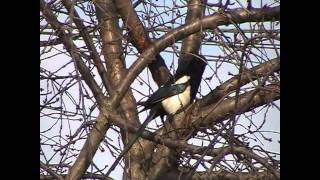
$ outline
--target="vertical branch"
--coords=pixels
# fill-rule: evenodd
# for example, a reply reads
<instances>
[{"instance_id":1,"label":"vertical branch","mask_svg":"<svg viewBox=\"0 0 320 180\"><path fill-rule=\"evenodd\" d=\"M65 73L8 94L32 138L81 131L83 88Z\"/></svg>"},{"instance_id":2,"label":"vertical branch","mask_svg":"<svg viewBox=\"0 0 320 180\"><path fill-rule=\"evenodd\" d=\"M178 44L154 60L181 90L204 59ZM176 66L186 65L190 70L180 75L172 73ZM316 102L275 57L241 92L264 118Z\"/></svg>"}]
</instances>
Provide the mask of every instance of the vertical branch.
<instances>
[{"instance_id":1,"label":"vertical branch","mask_svg":"<svg viewBox=\"0 0 320 180\"><path fill-rule=\"evenodd\" d=\"M137 14L134 10L132 3L130 0L115 0L115 4L122 19L125 24L125 25L129 32L130 39L132 43L138 50L141 53L151 45L151 42L145 29ZM152 76L155 82L160 86L166 82L171 76L170 72L167 67L163 59L160 55L160 54L155 55L156 60L151 62L148 66L152 74Z\"/></svg>"},{"instance_id":2,"label":"vertical branch","mask_svg":"<svg viewBox=\"0 0 320 180\"><path fill-rule=\"evenodd\" d=\"M108 71L108 79L111 83L111 88L116 89L120 83L122 79L126 76L127 72L126 66L123 57L123 50L121 45L122 41L122 36L120 28L118 22L118 17L116 12L116 8L113 0L96 0L94 3L97 11L97 15L99 22L101 26L100 33L102 40L102 52L105 58ZM142 159L142 151L140 146L137 142L129 151L125 158L124 179L145 179L144 174L142 171L140 159ZM119 110L123 115L127 121L129 121L133 124L139 124L136 102L131 90L129 89L124 97L121 101ZM132 134L121 128L122 139L124 144L131 138Z\"/></svg>"},{"instance_id":3,"label":"vertical branch","mask_svg":"<svg viewBox=\"0 0 320 180\"><path fill-rule=\"evenodd\" d=\"M87 30L77 12L73 6L73 3L69 0L62 0L62 4L65 6L68 11L69 15L69 17L73 20L77 27L80 32L81 38L82 36L84 41L86 45L86 46L90 52L92 58L95 66L96 67L104 85L109 93L111 94L110 91L112 91L112 88L110 88L110 84L107 78L107 73L103 65L96 49L94 46L92 39L89 35L88 31Z\"/></svg>"},{"instance_id":4,"label":"vertical branch","mask_svg":"<svg viewBox=\"0 0 320 180\"><path fill-rule=\"evenodd\" d=\"M82 148L75 162L69 170L69 172L66 178L66 180L77 180L81 178L85 173L89 166L100 144L104 137L106 132L109 128L109 124L108 122L102 113L101 112L97 118L96 117L96 122L93 127L88 136L85 143Z\"/></svg>"},{"instance_id":5,"label":"vertical branch","mask_svg":"<svg viewBox=\"0 0 320 180\"><path fill-rule=\"evenodd\" d=\"M83 77L85 81L93 93L97 101L100 109L103 103L104 96L101 90L96 82L91 75L89 70L83 62L80 55L76 50L75 46L72 41L69 35L64 32L63 28L49 8L47 4L42 0L40 0L40 8L48 23L57 31L59 36L62 40L64 45L73 58L80 73ZM80 179L88 167L105 133L101 133L100 131L105 132L108 128L106 120L103 120L104 116L101 114L97 119L97 124L96 122L93 129L90 133L76 161L70 169L66 179Z\"/></svg>"},{"instance_id":6,"label":"vertical branch","mask_svg":"<svg viewBox=\"0 0 320 180\"><path fill-rule=\"evenodd\" d=\"M149 178L153 179L164 173L170 169L177 168L176 164L179 158L178 152L169 148L165 146L158 146L159 150L155 153L154 158L156 162L150 169L150 173ZM192 56L192 54L198 54L202 40L202 28L198 32L191 34L182 40L182 46L179 59L178 69L185 65L190 60L195 60L195 58L187 58L187 56ZM206 0L189 0L188 3L188 8L187 12L186 23L189 23L193 21L201 20L204 13L205 8ZM184 120L184 114L182 113L176 116L175 116L173 121L175 125L175 128L179 128L184 125L183 118ZM171 133L170 138L179 138L175 135ZM168 127L167 131L173 131L172 127ZM196 66L192 68L197 68Z\"/></svg>"},{"instance_id":7,"label":"vertical branch","mask_svg":"<svg viewBox=\"0 0 320 180\"><path fill-rule=\"evenodd\" d=\"M104 97L104 96L101 90L96 82L92 76L89 69L82 60L80 53L77 50L75 45L72 41L71 37L66 33L63 27L52 12L48 7L48 5L43 1L45 0L40 0L40 9L42 12L48 23L56 30L58 35L62 40L64 45L74 61L75 61L76 66L87 84L95 97L99 105L102 105Z\"/></svg>"},{"instance_id":8,"label":"vertical branch","mask_svg":"<svg viewBox=\"0 0 320 180\"><path fill-rule=\"evenodd\" d=\"M192 34L188 36L182 40L181 53L182 54L197 54L199 51L203 37L202 36L202 29L200 29L200 31L196 33ZM192 0L188 1L188 8L187 12L186 23L189 23L193 21L202 20L200 19L204 16L205 6L207 0Z\"/></svg>"}]
</instances>

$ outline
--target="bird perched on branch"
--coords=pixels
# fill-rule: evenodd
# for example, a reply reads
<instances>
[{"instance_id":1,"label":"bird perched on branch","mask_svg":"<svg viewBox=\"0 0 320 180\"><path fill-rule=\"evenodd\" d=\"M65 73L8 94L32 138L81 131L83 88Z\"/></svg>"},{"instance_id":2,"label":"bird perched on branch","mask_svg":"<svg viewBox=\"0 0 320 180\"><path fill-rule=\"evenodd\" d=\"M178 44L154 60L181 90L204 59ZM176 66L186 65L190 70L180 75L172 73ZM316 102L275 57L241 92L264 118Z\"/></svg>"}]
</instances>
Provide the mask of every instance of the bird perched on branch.
<instances>
[{"instance_id":1,"label":"bird perched on branch","mask_svg":"<svg viewBox=\"0 0 320 180\"><path fill-rule=\"evenodd\" d=\"M172 79L171 79L150 96L148 100L144 102L140 102L139 105L145 106L140 112L145 110L150 109L149 116L146 118L145 123L159 116L163 118L164 115L172 115L178 112L183 109L195 99L201 80L204 71L207 63L204 56L200 55L195 56L190 54L184 54L180 59L176 73Z\"/></svg>"},{"instance_id":2,"label":"bird perched on branch","mask_svg":"<svg viewBox=\"0 0 320 180\"><path fill-rule=\"evenodd\" d=\"M135 135L131 138L125 146L124 150L120 154L110 168L108 172L112 170L118 163L124 155L128 152L131 147L140 136L147 125L150 121L158 116L160 116L162 119L164 115L173 115L184 108L188 105L194 100L200 84L202 76L206 66L206 62L205 57L200 55L196 56L190 54L187 54L182 57L181 56L175 76L162 86L155 92L151 95L147 101L138 103L140 105L144 106L142 111L150 109L150 113L146 119L139 128Z\"/></svg>"}]
</instances>

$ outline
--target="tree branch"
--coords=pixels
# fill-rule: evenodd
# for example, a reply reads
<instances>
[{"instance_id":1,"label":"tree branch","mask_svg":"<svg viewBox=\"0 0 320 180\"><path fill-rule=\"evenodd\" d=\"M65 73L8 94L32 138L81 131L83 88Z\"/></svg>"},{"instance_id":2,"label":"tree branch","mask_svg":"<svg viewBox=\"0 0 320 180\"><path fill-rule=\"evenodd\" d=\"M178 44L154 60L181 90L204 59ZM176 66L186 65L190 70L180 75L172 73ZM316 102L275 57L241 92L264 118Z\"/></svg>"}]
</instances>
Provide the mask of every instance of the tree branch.
<instances>
[{"instance_id":1,"label":"tree branch","mask_svg":"<svg viewBox=\"0 0 320 180\"><path fill-rule=\"evenodd\" d=\"M44 170L48 172L50 174L52 174L50 175L56 179L63 180L64 180L64 178L49 168L42 162L40 160L40 167Z\"/></svg>"},{"instance_id":2,"label":"tree branch","mask_svg":"<svg viewBox=\"0 0 320 180\"><path fill-rule=\"evenodd\" d=\"M205 172L196 172L192 177L190 180L200 180L213 179L217 179L226 180L224 179L231 180L266 180L264 179L272 180L276 180L276 179L273 174L268 171L258 172L230 172L223 170L219 170L221 171ZM168 173L160 177L161 179L172 180L180 179L184 179L189 171L187 170L173 170Z\"/></svg>"},{"instance_id":3,"label":"tree branch","mask_svg":"<svg viewBox=\"0 0 320 180\"><path fill-rule=\"evenodd\" d=\"M217 14L206 17L199 21L191 22L172 31L155 42L141 54L141 57L133 64L121 83L111 96L111 101L104 101L104 96L96 82L92 76L90 71L82 60L81 56L71 38L69 34L65 32L64 26L60 24L54 15L43 0L40 0L40 7L43 14L47 21L58 33L59 39L61 39L66 48L71 55L75 62L76 66L93 93L98 104L105 118L101 118L97 122L94 127L103 131L91 131L89 137L96 133L95 142L95 146L91 152L96 152L94 148L99 146L101 139L97 138L98 136L103 137L100 133L107 130L103 129L108 127L108 121L106 118L111 119L117 125L125 130L129 130L129 132L136 132L137 128L134 124L128 125L123 119L115 110L123 100L132 82L143 69L153 60L155 55L171 44L189 35L199 31L202 29L213 29L220 25L225 25L233 23L240 23L249 21L272 20L280 20L279 14L280 10L279 7L272 8L252 9L248 10L238 9L227 11L226 14ZM216 116L210 112L217 110L211 103L215 101L209 101L206 107L202 108L196 115L201 119L204 117L204 121L200 122L196 118L192 118L192 122L202 125L211 124L222 120L228 118L228 114L232 111L231 107L234 99L230 98L220 104ZM257 91L251 92L240 95L239 100L239 106L243 105L243 107L240 111L244 112L258 106L280 98L280 94L278 92L268 93L271 92L265 88ZM164 142L162 138L156 136L152 133L145 131L142 135L161 144ZM273 88L278 91L278 87L271 87L274 85L270 85L266 88ZM248 103L248 99L252 99L253 103ZM87 160L93 157L91 157L84 159ZM90 46L90 43L88 39L89 44L86 44ZM204 113L206 116L202 116Z\"/></svg>"},{"instance_id":4,"label":"tree branch","mask_svg":"<svg viewBox=\"0 0 320 180\"><path fill-rule=\"evenodd\" d=\"M238 74L217 87L212 91L202 98L190 105L185 111L186 113L179 118L175 118L174 122L186 126L190 120L190 116L187 120L185 115L189 115L193 113L200 113L198 112L193 112L197 109L210 105L215 108L219 108L217 104L216 104L220 99L224 97L229 93L235 90L237 86L239 74ZM241 77L239 84L243 86L259 78L267 76L271 74L280 70L280 61L278 57L269 61L263 63L252 68L243 71ZM180 131L181 135L183 134L187 135L195 129L187 129L189 126L184 127L185 131ZM158 129L156 133L163 131L163 127Z\"/></svg>"},{"instance_id":5,"label":"tree branch","mask_svg":"<svg viewBox=\"0 0 320 180\"><path fill-rule=\"evenodd\" d=\"M118 0L114 2L118 9L118 11L125 25L128 29L130 40L140 53L141 53L151 45L151 42L149 38L146 30L139 18L132 5L132 2L129 0ZM152 76L155 82L160 86L166 82L171 76L170 72L167 67L163 59L160 54L156 54L156 60L155 60L148 64L148 68L149 68L152 74Z\"/></svg>"},{"instance_id":6,"label":"tree branch","mask_svg":"<svg viewBox=\"0 0 320 180\"><path fill-rule=\"evenodd\" d=\"M43 1L45 0L40 0L40 9L45 17L47 22L56 30L59 37L63 42L63 43L67 50L70 54L74 61L78 69L86 83L88 85L96 99L99 105L103 103L104 96L101 90L96 82L92 76L89 69L82 60L81 56L77 50L75 45L72 41L71 37L66 33L63 27L52 12L48 7L48 5Z\"/></svg>"},{"instance_id":7,"label":"tree branch","mask_svg":"<svg viewBox=\"0 0 320 180\"><path fill-rule=\"evenodd\" d=\"M196 126L205 126L215 124L229 118L234 112L234 105L237 98L232 97L225 100L218 104L216 103L202 108L197 112L192 112L193 116L189 120ZM251 110L260 106L271 102L280 99L280 84L271 84L266 86L262 89L257 89L241 94L238 98L238 108L236 114L238 115Z\"/></svg>"},{"instance_id":8,"label":"tree branch","mask_svg":"<svg viewBox=\"0 0 320 180\"><path fill-rule=\"evenodd\" d=\"M215 124L222 121L226 119L231 115L230 112L233 112L234 109L235 97L231 97L219 103L219 111L216 110L217 108L213 110L211 109L214 105L207 106L194 114L190 117L192 124L186 122L187 127L196 128L202 126L206 127L209 125ZM265 104L276 100L280 98L279 84L277 85L268 85L263 89L258 90L260 91L253 90L246 93L240 95L238 102L240 107L238 113L241 114L251 110ZM164 138L159 135L158 132L154 133L144 130L141 135L142 138L152 141L158 144L162 144L174 149L179 148L183 149L187 151L194 152L195 149L189 148L185 142L181 141L173 140L170 138ZM133 133L137 132L139 128L129 123L127 124L116 124L125 129L130 132ZM111 116L111 118L117 120L117 122L120 122L119 117ZM251 94L255 94L253 98ZM196 150L200 152L202 151Z\"/></svg>"},{"instance_id":9,"label":"tree branch","mask_svg":"<svg viewBox=\"0 0 320 180\"><path fill-rule=\"evenodd\" d=\"M114 1L110 0L96 0L94 3L96 8L98 20L101 25L100 33L102 38L102 52L105 58L108 71L108 78L111 83L111 88L116 89L118 85L127 72L126 65L123 57L122 40L122 36L120 28L118 22L118 18ZM129 179L145 179L144 174L141 167L142 165L138 159L141 159L142 150L140 144L136 143L129 151L125 157L125 166L124 173L123 177ZM118 108L119 112L122 114L126 121L136 125L140 124L138 117L137 106L136 101L132 93L130 88L120 103L120 108ZM121 128L121 132L123 144L126 144L133 135L122 129Z\"/></svg>"},{"instance_id":10,"label":"tree branch","mask_svg":"<svg viewBox=\"0 0 320 180\"><path fill-rule=\"evenodd\" d=\"M107 78L107 74L105 69L103 65L99 55L94 45L91 37L90 37L88 32L86 28L82 22L77 12L73 6L73 3L69 0L62 0L62 3L66 8L69 14L69 17L73 20L77 27L80 33L81 37L83 37L83 39L90 53L95 66L96 67L104 85L106 88L108 92L112 91L112 88L110 88L110 84Z\"/></svg>"},{"instance_id":11,"label":"tree branch","mask_svg":"<svg viewBox=\"0 0 320 180\"><path fill-rule=\"evenodd\" d=\"M254 67L252 69L244 70L241 75L240 82L239 80L239 85L242 86L258 79L259 78L263 77L267 74L276 72L280 70L280 57L273 59L265 62ZM238 74L232 78L215 88L215 89L205 96L198 102L200 107L203 107L217 102L223 97L230 92L236 90L236 88L238 84L238 79L240 75Z\"/></svg>"},{"instance_id":12,"label":"tree branch","mask_svg":"<svg viewBox=\"0 0 320 180\"><path fill-rule=\"evenodd\" d=\"M269 180L273 180L275 179L272 173L268 172L269 171L257 172L249 172L251 173L243 172L237 172L219 171L215 171L217 172L213 172L209 173L209 175L205 172L197 172L191 179L191 180L208 179L220 179L237 180L241 179L242 180L263 180L267 179ZM180 177L181 173L181 171L170 171L162 177L161 178L168 180L176 180ZM89 179L110 180L114 180L111 178L105 177L104 175L90 174L86 174L81 178L85 179ZM54 180L57 178L51 175L40 175L40 180ZM67 175L62 175L60 176L64 177ZM187 171L183 174L184 176L187 172Z\"/></svg>"},{"instance_id":13,"label":"tree branch","mask_svg":"<svg viewBox=\"0 0 320 180\"><path fill-rule=\"evenodd\" d=\"M150 168L148 178L150 179L154 179L164 173L170 169L177 168L176 164L179 158L178 152L174 150L167 147L168 146L159 145L156 152L153 155L154 162L157 162L152 166ZM182 40L181 52L178 61L178 69L186 63L191 58L184 58L193 54L198 54L203 38L201 29L198 33L191 34ZM187 12L186 23L191 23L189 22L200 20L204 13L206 0L189 0L187 7L188 7ZM175 116L173 121L175 125L175 129L181 127L182 121L177 121L180 116ZM164 130L169 131L173 130L171 126ZM171 134L168 136L172 136L173 139L175 134ZM196 66L192 68L197 68Z\"/></svg>"},{"instance_id":14,"label":"tree branch","mask_svg":"<svg viewBox=\"0 0 320 180\"><path fill-rule=\"evenodd\" d=\"M103 175L98 174L88 173L89 174L85 174L80 178L84 179L88 179L93 180L91 179L107 180L115 180L109 177L107 177ZM51 175L40 175L40 180L56 180L56 177L55 177ZM68 175L64 174L60 176L66 178L67 176Z\"/></svg>"},{"instance_id":15,"label":"tree branch","mask_svg":"<svg viewBox=\"0 0 320 180\"><path fill-rule=\"evenodd\" d=\"M68 177L67 175L66 179L72 179L72 180L76 179L80 179L83 175L84 173L87 169L91 162L91 161L95 154L99 146L101 141L104 139L106 131L109 129L109 124L102 113L101 112L97 118L96 117L96 122L93 127L88 136L85 143L82 148L76 160L72 166L69 170Z\"/></svg>"},{"instance_id":16,"label":"tree branch","mask_svg":"<svg viewBox=\"0 0 320 180\"><path fill-rule=\"evenodd\" d=\"M203 41L202 33L202 29L200 29L199 32L192 34L188 36L182 40L181 50L181 54L198 54L201 45L202 39ZM190 0L187 5L188 7L187 11L187 15L186 20L185 19L186 24L196 21L201 20L204 15L205 7L207 0Z\"/></svg>"},{"instance_id":17,"label":"tree branch","mask_svg":"<svg viewBox=\"0 0 320 180\"><path fill-rule=\"evenodd\" d=\"M200 31L201 27L203 30L208 29L214 29L220 25L226 25L234 23L241 23L253 21L260 21L262 20L267 21L276 20L280 20L280 6L276 7L270 8L252 9L250 10L244 9L236 9L228 11L224 14L219 13L209 16L205 17L201 20L193 22L187 24L177 28L169 32L151 45L150 47L146 49L130 68L126 76L123 80L121 84L116 91L117 93L111 97L111 102L113 106L117 106L124 95L137 75L145 68L147 64L151 63L154 58L153 57L171 44L193 33Z\"/></svg>"}]
</instances>

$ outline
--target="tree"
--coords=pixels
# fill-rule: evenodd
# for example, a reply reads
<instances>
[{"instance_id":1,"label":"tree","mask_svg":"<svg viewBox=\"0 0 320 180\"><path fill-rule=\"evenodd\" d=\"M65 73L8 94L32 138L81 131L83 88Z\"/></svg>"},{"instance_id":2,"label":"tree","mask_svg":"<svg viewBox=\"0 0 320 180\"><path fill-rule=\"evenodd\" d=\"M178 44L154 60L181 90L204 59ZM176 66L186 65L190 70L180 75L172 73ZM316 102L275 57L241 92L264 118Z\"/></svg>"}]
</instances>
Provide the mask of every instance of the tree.
<instances>
[{"instance_id":1,"label":"tree","mask_svg":"<svg viewBox=\"0 0 320 180\"><path fill-rule=\"evenodd\" d=\"M156 1L102 0L87 1L55 0L48 1L40 0L40 94L41 98L40 107L41 126L40 179L111 179L110 173L123 170L123 179L280 179L280 154L267 149L268 144L280 144L273 139L280 134L267 128L267 123L280 124L275 122L274 112L279 112L280 88L280 1L275 0L267 3L246 1L220 1L213 3L202 0L176 1ZM196 101L174 116L167 116L162 122L158 117L143 131L139 139L122 158L118 156L128 142L137 132L148 112L138 112L138 104L149 96L175 73L177 62L182 62L185 54L195 56L202 54L206 59L207 67L202 79Z\"/></svg>"}]
</instances>

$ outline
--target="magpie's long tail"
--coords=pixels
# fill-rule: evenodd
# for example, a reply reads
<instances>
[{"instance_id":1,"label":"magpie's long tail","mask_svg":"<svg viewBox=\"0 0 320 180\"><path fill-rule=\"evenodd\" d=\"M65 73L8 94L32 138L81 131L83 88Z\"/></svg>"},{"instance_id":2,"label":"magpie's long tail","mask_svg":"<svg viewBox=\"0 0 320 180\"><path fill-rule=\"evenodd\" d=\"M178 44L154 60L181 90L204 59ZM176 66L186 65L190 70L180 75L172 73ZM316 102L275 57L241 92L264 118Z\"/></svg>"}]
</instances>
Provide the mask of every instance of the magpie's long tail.
<instances>
[{"instance_id":1,"label":"magpie's long tail","mask_svg":"<svg viewBox=\"0 0 320 180\"><path fill-rule=\"evenodd\" d=\"M161 105L162 104L158 104L151 108L151 109L149 114L145 121L141 125L136 133L128 142L123 150L112 165L106 174L107 178L109 175L114 169L120 161L125 154L130 150L132 146L140 136L149 122L154 118L158 111Z\"/></svg>"}]
</instances>

